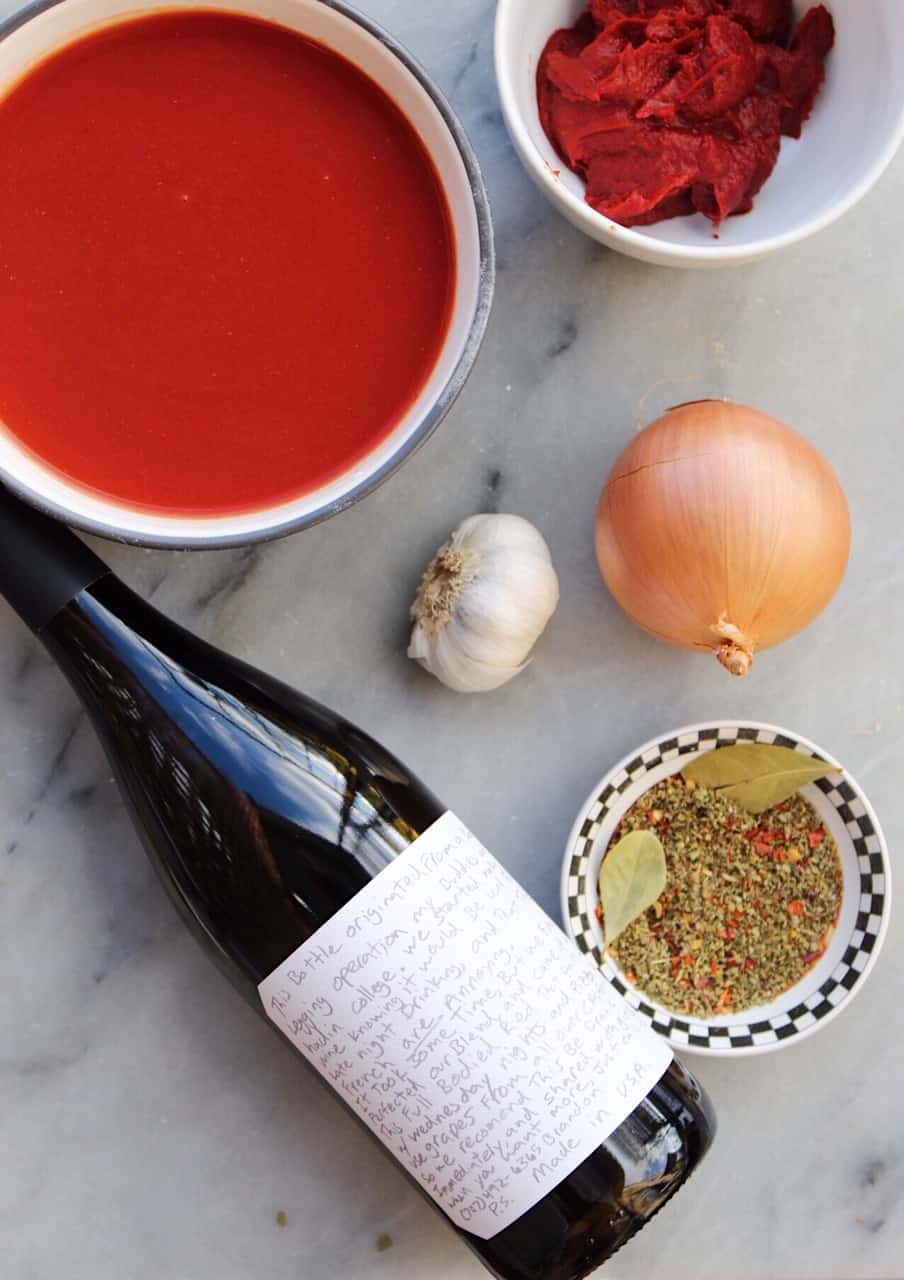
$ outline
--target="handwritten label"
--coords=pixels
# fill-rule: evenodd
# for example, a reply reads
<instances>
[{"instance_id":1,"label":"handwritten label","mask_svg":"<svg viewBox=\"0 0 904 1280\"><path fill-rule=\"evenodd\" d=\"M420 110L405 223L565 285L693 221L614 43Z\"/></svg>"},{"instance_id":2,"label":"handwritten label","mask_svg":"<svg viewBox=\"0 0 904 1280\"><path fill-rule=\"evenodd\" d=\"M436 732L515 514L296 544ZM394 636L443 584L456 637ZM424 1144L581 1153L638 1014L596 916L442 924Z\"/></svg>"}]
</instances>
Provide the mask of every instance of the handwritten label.
<instances>
[{"instance_id":1,"label":"handwritten label","mask_svg":"<svg viewBox=\"0 0 904 1280\"><path fill-rule=\"evenodd\" d=\"M669 1048L614 992L598 972L454 815L448 812L266 979L258 988L268 1015L402 1163L457 1226L485 1240L501 1232L576 1169L637 1106L663 1074L672 1058Z\"/></svg>"}]
</instances>

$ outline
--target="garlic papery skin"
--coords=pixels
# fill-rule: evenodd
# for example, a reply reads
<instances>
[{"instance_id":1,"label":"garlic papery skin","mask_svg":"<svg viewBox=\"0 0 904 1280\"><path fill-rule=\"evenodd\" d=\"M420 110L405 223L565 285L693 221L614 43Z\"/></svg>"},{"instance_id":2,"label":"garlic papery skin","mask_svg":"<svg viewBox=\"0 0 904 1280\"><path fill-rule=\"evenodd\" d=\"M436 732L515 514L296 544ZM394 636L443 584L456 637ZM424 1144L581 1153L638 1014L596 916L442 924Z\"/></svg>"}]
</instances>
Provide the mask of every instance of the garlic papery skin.
<instances>
[{"instance_id":1,"label":"garlic papery skin","mask_svg":"<svg viewBox=\"0 0 904 1280\"><path fill-rule=\"evenodd\" d=\"M491 691L508 682L526 666L532 648L555 611L559 598L559 585L546 542L534 525L517 515L483 514L469 517L458 526L427 567L410 611L413 625L408 655L449 688L462 693Z\"/></svg>"}]
</instances>

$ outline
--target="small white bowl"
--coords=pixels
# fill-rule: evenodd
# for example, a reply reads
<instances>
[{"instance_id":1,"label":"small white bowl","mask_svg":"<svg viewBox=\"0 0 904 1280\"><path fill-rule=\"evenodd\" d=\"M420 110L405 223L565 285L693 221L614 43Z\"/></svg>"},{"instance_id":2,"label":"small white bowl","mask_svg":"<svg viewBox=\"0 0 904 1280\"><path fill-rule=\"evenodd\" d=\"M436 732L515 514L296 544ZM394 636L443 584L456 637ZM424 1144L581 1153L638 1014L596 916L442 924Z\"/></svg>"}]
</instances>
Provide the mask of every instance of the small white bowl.
<instances>
[{"instance_id":1,"label":"small white bowl","mask_svg":"<svg viewBox=\"0 0 904 1280\"><path fill-rule=\"evenodd\" d=\"M25 500L71 525L115 539L151 546L213 547L243 544L275 538L316 523L354 503L390 476L436 428L462 388L478 352L487 324L494 286L494 258L490 210L477 160L460 123L436 85L402 47L380 27L339 0L220 0L198 6L187 0L38 0L0 24L0 97L40 59L83 34L104 25L157 10L209 8L261 17L317 40L353 63L385 91L417 130L442 179L451 215L456 247L456 290L449 330L435 367L422 391L386 439L339 478L293 500L260 510L221 516L173 516L144 511L79 486L28 452L0 422L0 480Z\"/></svg>"},{"instance_id":2,"label":"small white bowl","mask_svg":"<svg viewBox=\"0 0 904 1280\"><path fill-rule=\"evenodd\" d=\"M840 915L824 955L801 980L768 1004L702 1020L674 1013L628 983L618 964L605 951L603 930L596 917L600 866L616 827L628 809L653 785L678 771L700 754L742 741L777 743L836 764L832 756L806 739L777 727L756 723L719 721L681 728L647 743L618 763L594 789L575 822L566 847L561 886L561 903L565 929L581 950L592 956L613 988L680 1052L732 1057L764 1053L795 1043L827 1025L861 990L878 957L887 930L891 904L891 878L887 846L874 811L858 784L843 769L802 789L801 794L814 806L836 843L844 874Z\"/></svg>"},{"instance_id":3,"label":"small white bowl","mask_svg":"<svg viewBox=\"0 0 904 1280\"><path fill-rule=\"evenodd\" d=\"M536 70L545 43L555 29L571 25L587 6L586 0L498 0L495 43L496 76L504 117L514 145L531 178L566 217L589 236L625 254L652 263L684 267L713 267L745 262L793 244L829 225L860 200L885 170L904 137L904 2L897 0L824 0L836 22L837 40L827 65L827 77L799 141L783 137L779 162L747 215L725 219L714 239L712 223L701 215L672 219L649 227L626 229L592 209L584 200L584 182L565 167L541 128L536 95ZM798 15L810 6L803 0L794 0Z\"/></svg>"}]
</instances>

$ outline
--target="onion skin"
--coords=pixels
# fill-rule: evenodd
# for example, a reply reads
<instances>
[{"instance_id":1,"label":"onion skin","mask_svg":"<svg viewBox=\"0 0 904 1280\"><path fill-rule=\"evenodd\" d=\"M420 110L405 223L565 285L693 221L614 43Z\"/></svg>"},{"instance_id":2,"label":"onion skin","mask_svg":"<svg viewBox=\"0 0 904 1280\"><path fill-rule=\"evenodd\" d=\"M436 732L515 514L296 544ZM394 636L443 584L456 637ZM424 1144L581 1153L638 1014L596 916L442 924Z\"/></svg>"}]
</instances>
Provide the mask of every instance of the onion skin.
<instances>
[{"instance_id":1,"label":"onion skin","mask_svg":"<svg viewBox=\"0 0 904 1280\"><path fill-rule=\"evenodd\" d=\"M675 407L638 434L616 462L603 489L596 516L595 539L599 568L612 595L635 622L661 640L688 648L712 650L733 675L746 675L755 652L778 644L802 630L824 609L840 586L849 558L851 534L849 506L834 470L815 446L789 427L757 410L724 401L701 401Z\"/></svg>"}]
</instances>

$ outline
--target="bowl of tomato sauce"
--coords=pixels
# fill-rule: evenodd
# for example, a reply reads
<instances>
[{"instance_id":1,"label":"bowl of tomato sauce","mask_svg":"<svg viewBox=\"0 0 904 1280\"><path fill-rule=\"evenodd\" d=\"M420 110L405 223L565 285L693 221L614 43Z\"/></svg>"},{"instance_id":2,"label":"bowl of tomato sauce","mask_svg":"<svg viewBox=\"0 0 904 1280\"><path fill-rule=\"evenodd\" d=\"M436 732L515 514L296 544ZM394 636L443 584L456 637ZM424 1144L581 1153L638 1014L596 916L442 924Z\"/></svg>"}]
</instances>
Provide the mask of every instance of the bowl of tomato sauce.
<instances>
[{"instance_id":1,"label":"bowl of tomato sauce","mask_svg":"<svg viewBox=\"0 0 904 1280\"><path fill-rule=\"evenodd\" d=\"M0 440L0 480L39 507L82 529L148 546L225 546L282 536L339 512L390 476L435 429L461 389L479 350L491 305L494 265L490 212L479 166L461 126L432 80L388 33L336 0L226 0L206 8L148 0L67 0L33 5L0 28Z\"/></svg>"},{"instance_id":2,"label":"bowl of tomato sauce","mask_svg":"<svg viewBox=\"0 0 904 1280\"><path fill-rule=\"evenodd\" d=\"M897 0L674 0L498 0L495 39L496 74L504 116L512 141L530 176L561 213L586 234L620 252L651 263L683 267L716 267L750 261L797 243L835 221L861 199L883 173L904 138L904 6Z\"/></svg>"}]
</instances>

